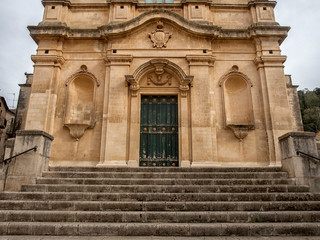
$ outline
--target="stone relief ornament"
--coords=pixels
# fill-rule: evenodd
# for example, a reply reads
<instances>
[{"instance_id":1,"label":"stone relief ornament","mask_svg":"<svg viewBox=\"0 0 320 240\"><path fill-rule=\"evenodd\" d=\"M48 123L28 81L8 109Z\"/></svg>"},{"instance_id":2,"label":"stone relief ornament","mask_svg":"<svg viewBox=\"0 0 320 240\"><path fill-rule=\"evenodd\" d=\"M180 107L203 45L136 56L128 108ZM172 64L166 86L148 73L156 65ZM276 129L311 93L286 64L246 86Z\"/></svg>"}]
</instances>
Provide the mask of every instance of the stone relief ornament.
<instances>
[{"instance_id":1,"label":"stone relief ornament","mask_svg":"<svg viewBox=\"0 0 320 240\"><path fill-rule=\"evenodd\" d=\"M156 48L165 48L168 41L171 37L173 35L168 32L164 32L163 27L163 22L161 21L160 20L157 24L157 29L148 34L149 37L153 43L153 47Z\"/></svg>"},{"instance_id":2,"label":"stone relief ornament","mask_svg":"<svg viewBox=\"0 0 320 240\"><path fill-rule=\"evenodd\" d=\"M163 85L167 83L170 85L172 84L172 76L170 75L166 75L168 76L164 77L161 75L157 75L157 77L155 80L150 74L147 78L147 84L150 85L152 81L152 83L156 84L154 85Z\"/></svg>"}]
</instances>

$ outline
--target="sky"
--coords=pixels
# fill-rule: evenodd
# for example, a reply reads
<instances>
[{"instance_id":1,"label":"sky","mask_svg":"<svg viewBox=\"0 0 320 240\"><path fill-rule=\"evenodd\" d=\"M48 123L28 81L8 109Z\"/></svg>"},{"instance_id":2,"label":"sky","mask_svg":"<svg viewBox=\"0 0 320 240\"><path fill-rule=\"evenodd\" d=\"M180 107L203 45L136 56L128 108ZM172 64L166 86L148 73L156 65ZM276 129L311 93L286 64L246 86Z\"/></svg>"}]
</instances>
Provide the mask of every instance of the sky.
<instances>
[{"instance_id":1,"label":"sky","mask_svg":"<svg viewBox=\"0 0 320 240\"><path fill-rule=\"evenodd\" d=\"M17 102L19 90L18 84L26 82L24 72L33 73L33 63L30 58L31 55L36 53L37 46L31 38L26 27L29 25L37 25L42 19L43 11L43 7L40 0L11 0L4 3L0 9L0 95L5 97L10 108L12 108ZM320 86L320 77L318 77L318 71L320 68L320 49L319 45L320 41L320 16L319 12L320 6L320 0L279 0L275 10L276 17L276 21L282 25L291 27L288 38L283 43L281 47L283 55L288 56L285 66L285 73L292 75L293 85L299 85L299 89L307 88L311 90Z\"/></svg>"}]
</instances>

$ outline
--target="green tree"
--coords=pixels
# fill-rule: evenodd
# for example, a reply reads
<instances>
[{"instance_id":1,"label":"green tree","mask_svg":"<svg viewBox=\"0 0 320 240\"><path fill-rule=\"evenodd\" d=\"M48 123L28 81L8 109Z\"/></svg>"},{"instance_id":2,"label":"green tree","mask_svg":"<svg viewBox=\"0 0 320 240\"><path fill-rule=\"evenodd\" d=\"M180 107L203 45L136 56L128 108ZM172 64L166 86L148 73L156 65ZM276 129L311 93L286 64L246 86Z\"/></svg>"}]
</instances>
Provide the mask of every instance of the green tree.
<instances>
[{"instance_id":1,"label":"green tree","mask_svg":"<svg viewBox=\"0 0 320 240\"><path fill-rule=\"evenodd\" d=\"M299 99L304 128L305 131L319 132L320 130L320 88L317 88L312 91L310 91L307 89L298 92Z\"/></svg>"}]
</instances>

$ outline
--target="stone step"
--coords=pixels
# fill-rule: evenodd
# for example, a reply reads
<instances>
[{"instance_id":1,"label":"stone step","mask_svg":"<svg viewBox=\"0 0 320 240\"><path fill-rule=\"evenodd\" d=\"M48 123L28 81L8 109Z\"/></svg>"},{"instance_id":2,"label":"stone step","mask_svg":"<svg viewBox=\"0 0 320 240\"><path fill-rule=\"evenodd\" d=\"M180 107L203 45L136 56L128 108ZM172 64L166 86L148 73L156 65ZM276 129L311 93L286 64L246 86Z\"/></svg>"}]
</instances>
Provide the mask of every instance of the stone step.
<instances>
[{"instance_id":1,"label":"stone step","mask_svg":"<svg viewBox=\"0 0 320 240\"><path fill-rule=\"evenodd\" d=\"M286 184L290 185L294 185L296 180L290 179L228 179L167 179L162 179L160 183L163 185L280 185ZM104 185L108 184L113 185L158 185L160 180L158 179L125 179L103 178L38 178L37 181L38 184L76 184L99 185Z\"/></svg>"},{"instance_id":2,"label":"stone step","mask_svg":"<svg viewBox=\"0 0 320 240\"><path fill-rule=\"evenodd\" d=\"M289 211L285 212L281 211L257 212L230 212L179 212L175 211L169 212L145 212L137 211L133 212L105 211L59 211L9 210L6 211L0 211L0 221L7 222L89 222L122 223L203 223L214 223L218 222L223 223L244 223L287 222L320 222L320 212L308 211Z\"/></svg>"},{"instance_id":3,"label":"stone step","mask_svg":"<svg viewBox=\"0 0 320 240\"><path fill-rule=\"evenodd\" d=\"M10 223L0 222L0 235L31 235L74 236L133 236L235 236L309 236L320 236L320 223L203 223L199 224L195 223L107 223L64 223L48 222L44 223L38 222L8 222Z\"/></svg>"},{"instance_id":4,"label":"stone step","mask_svg":"<svg viewBox=\"0 0 320 240\"><path fill-rule=\"evenodd\" d=\"M77 192L55 192L7 192L3 193L0 193L0 200L38 200L49 201L47 200L56 201L168 201L237 201L241 202L242 201L320 201L320 193L316 194L308 193L195 193L123 193L99 193Z\"/></svg>"},{"instance_id":5,"label":"stone step","mask_svg":"<svg viewBox=\"0 0 320 240\"><path fill-rule=\"evenodd\" d=\"M288 174L284 172L208 172L146 172L70 172L61 172L47 171L43 172L42 176L46 178L119 178L121 179L128 178L132 179L136 178L140 179L142 178L153 179L157 179L161 180L166 178L185 179L241 179L255 179L259 178L265 179L288 178Z\"/></svg>"},{"instance_id":6,"label":"stone step","mask_svg":"<svg viewBox=\"0 0 320 240\"><path fill-rule=\"evenodd\" d=\"M151 201L153 202L125 201L120 202L114 201L35 201L0 200L0 210L48 210L71 211L148 211L226 211L320 211L320 201L291 201L269 202L252 201L250 202L239 202L235 201L223 202L218 201L214 202L210 201L197 202L189 201L163 202Z\"/></svg>"},{"instance_id":7,"label":"stone step","mask_svg":"<svg viewBox=\"0 0 320 240\"><path fill-rule=\"evenodd\" d=\"M213 237L205 237L201 236L193 237L187 237L167 236L163 237L159 236L118 236L39 236L33 235L35 236L21 235L17 236L11 235L4 236L0 236L0 240L19 240L23 239L24 240L319 240L319 237L305 236L297 236L299 237L291 236L256 236L252 237L248 236L244 237L235 236Z\"/></svg>"},{"instance_id":8,"label":"stone step","mask_svg":"<svg viewBox=\"0 0 320 240\"><path fill-rule=\"evenodd\" d=\"M169 167L159 167L155 168L153 167L149 167L141 168L143 167L136 168L114 167L115 168L101 167L62 167L64 166L58 167L50 167L48 171L71 172L131 172L135 173L140 172L163 172L167 173L174 172L174 173L181 172L196 172L194 173L201 172L236 172L234 173L243 172L247 173L250 172L282 172L281 167L204 167L206 168L201 167L185 168L181 167L177 168Z\"/></svg>"},{"instance_id":9,"label":"stone step","mask_svg":"<svg viewBox=\"0 0 320 240\"><path fill-rule=\"evenodd\" d=\"M231 186L225 185L175 185L171 186L165 185L77 185L67 184L63 185L57 184L31 184L29 185L23 185L21 189L24 192L92 192L125 193L216 193L221 192L228 193L226 192L239 193L244 193L246 192L251 193L255 192L258 193L281 192L309 192L309 186L285 185L275 185L271 186L261 185L235 185Z\"/></svg>"}]
</instances>

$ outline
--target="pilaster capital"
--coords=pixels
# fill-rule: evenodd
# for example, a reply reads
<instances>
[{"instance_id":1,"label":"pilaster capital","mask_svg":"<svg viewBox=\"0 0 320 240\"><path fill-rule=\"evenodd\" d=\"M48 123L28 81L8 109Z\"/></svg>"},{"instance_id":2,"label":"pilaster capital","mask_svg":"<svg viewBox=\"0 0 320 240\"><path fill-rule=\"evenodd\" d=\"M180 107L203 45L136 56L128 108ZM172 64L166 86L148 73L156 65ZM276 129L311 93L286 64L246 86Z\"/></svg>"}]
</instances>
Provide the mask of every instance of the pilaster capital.
<instances>
[{"instance_id":1,"label":"pilaster capital","mask_svg":"<svg viewBox=\"0 0 320 240\"><path fill-rule=\"evenodd\" d=\"M32 60L35 64L35 66L53 66L61 68L61 67L65 62L66 61L64 57L63 56L51 55L32 55L31 58Z\"/></svg>"},{"instance_id":2,"label":"pilaster capital","mask_svg":"<svg viewBox=\"0 0 320 240\"><path fill-rule=\"evenodd\" d=\"M254 61L258 68L263 67L284 67L284 65L283 65L287 58L288 57L284 56L278 55L280 56L266 56L256 57L254 60Z\"/></svg>"},{"instance_id":3,"label":"pilaster capital","mask_svg":"<svg viewBox=\"0 0 320 240\"><path fill-rule=\"evenodd\" d=\"M121 65L124 66L129 66L133 59L133 57L132 55L118 54L113 54L111 55L107 55L105 60L106 64L107 65L112 66L110 65L117 66Z\"/></svg>"},{"instance_id":4,"label":"pilaster capital","mask_svg":"<svg viewBox=\"0 0 320 240\"><path fill-rule=\"evenodd\" d=\"M186 55L186 58L189 63L189 66L211 66L211 67L213 66L216 59L216 57L209 55Z\"/></svg>"}]
</instances>

